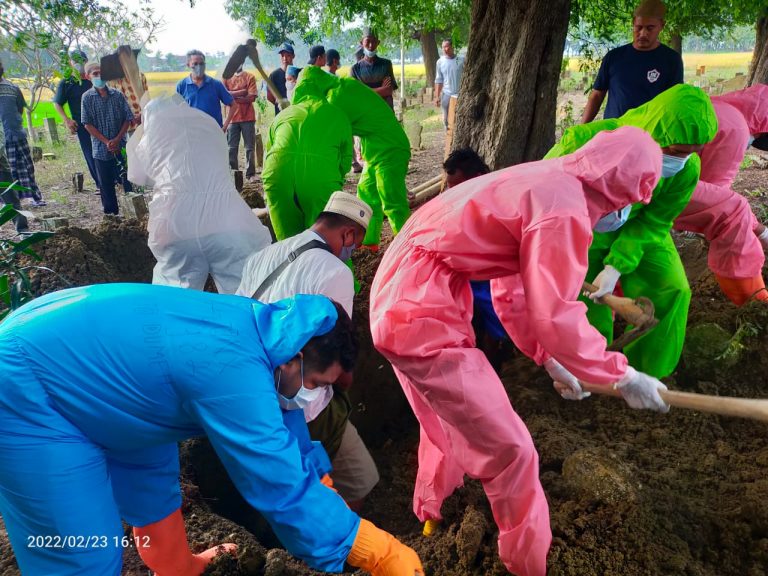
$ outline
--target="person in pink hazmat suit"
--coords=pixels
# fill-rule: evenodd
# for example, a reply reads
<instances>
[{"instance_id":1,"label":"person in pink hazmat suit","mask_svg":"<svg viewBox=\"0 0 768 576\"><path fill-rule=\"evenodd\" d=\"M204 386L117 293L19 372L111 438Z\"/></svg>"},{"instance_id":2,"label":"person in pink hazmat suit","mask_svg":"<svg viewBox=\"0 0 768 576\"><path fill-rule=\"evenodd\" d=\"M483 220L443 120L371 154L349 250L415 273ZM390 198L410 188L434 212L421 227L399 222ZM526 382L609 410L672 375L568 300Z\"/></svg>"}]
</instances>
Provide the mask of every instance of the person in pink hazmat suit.
<instances>
[{"instance_id":1,"label":"person in pink hazmat suit","mask_svg":"<svg viewBox=\"0 0 768 576\"><path fill-rule=\"evenodd\" d=\"M500 532L498 541L500 557L509 571L520 576L544 576L551 537L548 507L539 479L538 458L530 434L512 406L500 380L481 350L475 348L470 280L490 280L493 304L506 331L519 349L545 367L563 396L571 400L586 397L578 380L618 388L631 407L668 411L658 392L666 387L654 378L633 369L623 354L606 351L606 339L587 321L585 305L577 300L588 267L588 252L593 228L620 226L623 209L636 202L648 203L661 174L661 148L640 128L626 127L600 133L575 153L558 158L514 166L460 183L426 204L412 216L385 252L372 286L370 319L374 345L391 363L421 427L418 471L414 496L414 512L423 523L441 519L441 503L463 482L464 473L482 482Z\"/></svg>"},{"instance_id":2,"label":"person in pink hazmat suit","mask_svg":"<svg viewBox=\"0 0 768 576\"><path fill-rule=\"evenodd\" d=\"M756 145L766 137L759 138L768 133L768 86L759 84L711 99L718 121L717 137L705 146L701 154L701 175L690 202L675 221L674 229L702 233L709 242L708 263L725 295L738 306L753 298L768 302L768 294L761 271L765 261L764 251L768 249L768 229L756 219L746 198L733 191L731 187L746 151L757 137Z\"/></svg>"}]
</instances>

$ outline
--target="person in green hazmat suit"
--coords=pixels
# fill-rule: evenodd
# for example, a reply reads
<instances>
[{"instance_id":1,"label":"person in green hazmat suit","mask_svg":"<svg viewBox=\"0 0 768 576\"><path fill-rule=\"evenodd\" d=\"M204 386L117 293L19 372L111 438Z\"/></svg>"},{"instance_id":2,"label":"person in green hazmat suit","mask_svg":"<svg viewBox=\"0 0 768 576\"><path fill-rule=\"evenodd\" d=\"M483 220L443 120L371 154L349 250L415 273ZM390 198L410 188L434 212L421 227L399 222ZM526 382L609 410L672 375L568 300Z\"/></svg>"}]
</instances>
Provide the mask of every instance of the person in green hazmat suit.
<instances>
[{"instance_id":1,"label":"person in green hazmat suit","mask_svg":"<svg viewBox=\"0 0 768 576\"><path fill-rule=\"evenodd\" d=\"M647 334L625 347L624 352L632 366L657 378L671 374L676 367L683 347L688 310L691 295L683 266L670 234L673 222L688 203L699 178L701 160L696 154L717 134L717 120L710 99L701 89L681 84L667 90L642 106L630 110L618 118L593 122L569 128L544 158L558 157L574 152L599 132L625 126L634 126L647 130L663 150L662 177L654 191L651 202L647 205L635 204L628 214L617 214L617 224L626 219L626 224L615 230L595 233L589 252L589 266L586 279L600 287L589 298L596 299L613 291L619 279L625 296L635 298L642 295L652 299L659 324ZM611 342L613 338L613 321L611 309L587 299L589 321Z\"/></svg>"},{"instance_id":2,"label":"person in green hazmat suit","mask_svg":"<svg viewBox=\"0 0 768 576\"><path fill-rule=\"evenodd\" d=\"M340 78L325 72L317 67L307 67L302 71L294 93L294 102L308 95L324 94L328 102L342 110L351 125L352 133L360 137L365 166L358 184L358 197L372 207L373 214L362 245L375 249L379 247L384 214L388 219L393 232L396 235L410 215L405 178L410 158L410 145L407 136L390 108L381 97L361 82L351 78Z\"/></svg>"},{"instance_id":3,"label":"person in green hazmat suit","mask_svg":"<svg viewBox=\"0 0 768 576\"><path fill-rule=\"evenodd\" d=\"M352 158L352 134L349 120L343 111L327 101L324 95L315 90L305 90L300 94L295 92L291 106L280 112L271 124L267 139L267 149L262 176L265 197L277 241L296 235L311 227L334 191L342 190L346 173L350 170ZM330 76L319 68L310 66L305 69L300 76L313 69Z\"/></svg>"}]
</instances>

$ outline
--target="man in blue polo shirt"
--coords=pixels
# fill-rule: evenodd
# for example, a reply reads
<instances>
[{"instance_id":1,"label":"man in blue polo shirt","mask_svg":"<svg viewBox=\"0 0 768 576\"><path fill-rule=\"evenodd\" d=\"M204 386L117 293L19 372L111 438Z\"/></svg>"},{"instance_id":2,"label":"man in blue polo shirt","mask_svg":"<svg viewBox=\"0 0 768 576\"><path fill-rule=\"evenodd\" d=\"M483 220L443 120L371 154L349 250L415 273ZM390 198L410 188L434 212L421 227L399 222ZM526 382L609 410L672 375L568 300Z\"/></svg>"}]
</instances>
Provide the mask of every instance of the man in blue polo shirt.
<instances>
[{"instance_id":1,"label":"man in blue polo shirt","mask_svg":"<svg viewBox=\"0 0 768 576\"><path fill-rule=\"evenodd\" d=\"M683 62L680 54L659 42L658 37L664 26L665 7L661 0L644 0L634 12L633 27L633 42L614 49L608 52L602 62L582 117L582 123L591 122L596 116L607 94L608 100L604 114L604 119L621 117L626 111L644 104L673 86L683 82Z\"/></svg>"},{"instance_id":2,"label":"man in blue polo shirt","mask_svg":"<svg viewBox=\"0 0 768 576\"><path fill-rule=\"evenodd\" d=\"M190 75L179 82L176 87L176 92L184 98L191 107L196 108L210 115L226 132L235 109L233 105L234 99L221 82L205 74L205 55L198 50L190 50L187 54L187 65L191 71ZM222 124L221 103L230 108L226 120Z\"/></svg>"}]
</instances>

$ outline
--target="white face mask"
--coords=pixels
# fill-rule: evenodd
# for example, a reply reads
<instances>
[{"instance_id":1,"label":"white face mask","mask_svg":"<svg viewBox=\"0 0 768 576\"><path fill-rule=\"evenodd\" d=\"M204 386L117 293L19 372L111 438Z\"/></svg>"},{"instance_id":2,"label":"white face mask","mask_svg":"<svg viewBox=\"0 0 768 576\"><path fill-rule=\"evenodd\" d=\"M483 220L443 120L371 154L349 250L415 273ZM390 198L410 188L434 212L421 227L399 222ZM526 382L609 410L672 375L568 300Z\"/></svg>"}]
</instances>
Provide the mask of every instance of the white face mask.
<instances>
[{"instance_id":1,"label":"white face mask","mask_svg":"<svg viewBox=\"0 0 768 576\"><path fill-rule=\"evenodd\" d=\"M679 157L666 154L663 154L662 170L661 175L664 178L669 178L674 176L684 168L687 161L690 157L690 154L684 157Z\"/></svg>"},{"instance_id":2,"label":"white face mask","mask_svg":"<svg viewBox=\"0 0 768 576\"><path fill-rule=\"evenodd\" d=\"M363 50L366 57L371 58L375 57L377 53L375 50L372 51L364 48Z\"/></svg>"},{"instance_id":3,"label":"white face mask","mask_svg":"<svg viewBox=\"0 0 768 576\"><path fill-rule=\"evenodd\" d=\"M300 359L301 373L301 386L298 391L292 398L288 398L280 393L280 382L282 371L279 372L278 379L276 386L278 393L278 400L282 409L287 410L307 410L314 404L322 401L325 395L323 387L318 387L310 389L304 387L304 382L303 359ZM317 413L322 410L323 406Z\"/></svg>"},{"instance_id":4,"label":"white face mask","mask_svg":"<svg viewBox=\"0 0 768 576\"><path fill-rule=\"evenodd\" d=\"M753 142L755 141L755 137L754 135L750 135L746 148L747 150L751 147Z\"/></svg>"},{"instance_id":5,"label":"white face mask","mask_svg":"<svg viewBox=\"0 0 768 576\"><path fill-rule=\"evenodd\" d=\"M611 232L618 229L627 221L631 211L631 205L629 205L620 210L609 214L598 220L593 230L600 233Z\"/></svg>"},{"instance_id":6,"label":"white face mask","mask_svg":"<svg viewBox=\"0 0 768 576\"><path fill-rule=\"evenodd\" d=\"M333 396L333 386L324 386L314 389L316 390L320 390L322 394L319 398L311 402L310 405L304 408L305 421L309 422L317 418L322 411L328 406Z\"/></svg>"}]
</instances>

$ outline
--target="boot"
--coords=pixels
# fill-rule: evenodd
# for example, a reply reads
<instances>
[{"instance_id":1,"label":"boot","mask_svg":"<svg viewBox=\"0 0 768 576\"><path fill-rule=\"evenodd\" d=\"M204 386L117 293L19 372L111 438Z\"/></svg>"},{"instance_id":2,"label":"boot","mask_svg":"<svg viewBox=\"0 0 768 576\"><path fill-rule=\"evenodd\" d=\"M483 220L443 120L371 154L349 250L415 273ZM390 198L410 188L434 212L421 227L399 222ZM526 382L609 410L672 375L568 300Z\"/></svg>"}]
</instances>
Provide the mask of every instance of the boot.
<instances>
[{"instance_id":1,"label":"boot","mask_svg":"<svg viewBox=\"0 0 768 576\"><path fill-rule=\"evenodd\" d=\"M746 279L737 279L727 278L715 275L719 285L726 296L739 307L751 299L768 302L768 293L762 276Z\"/></svg>"},{"instance_id":2,"label":"boot","mask_svg":"<svg viewBox=\"0 0 768 576\"><path fill-rule=\"evenodd\" d=\"M177 509L167 517L152 524L142 527L134 527L133 532L139 554L144 563L158 576L198 576L202 574L210 562L220 553L235 553L237 549L236 544L225 544L207 550L194 556L188 547L186 532L181 510Z\"/></svg>"}]
</instances>

